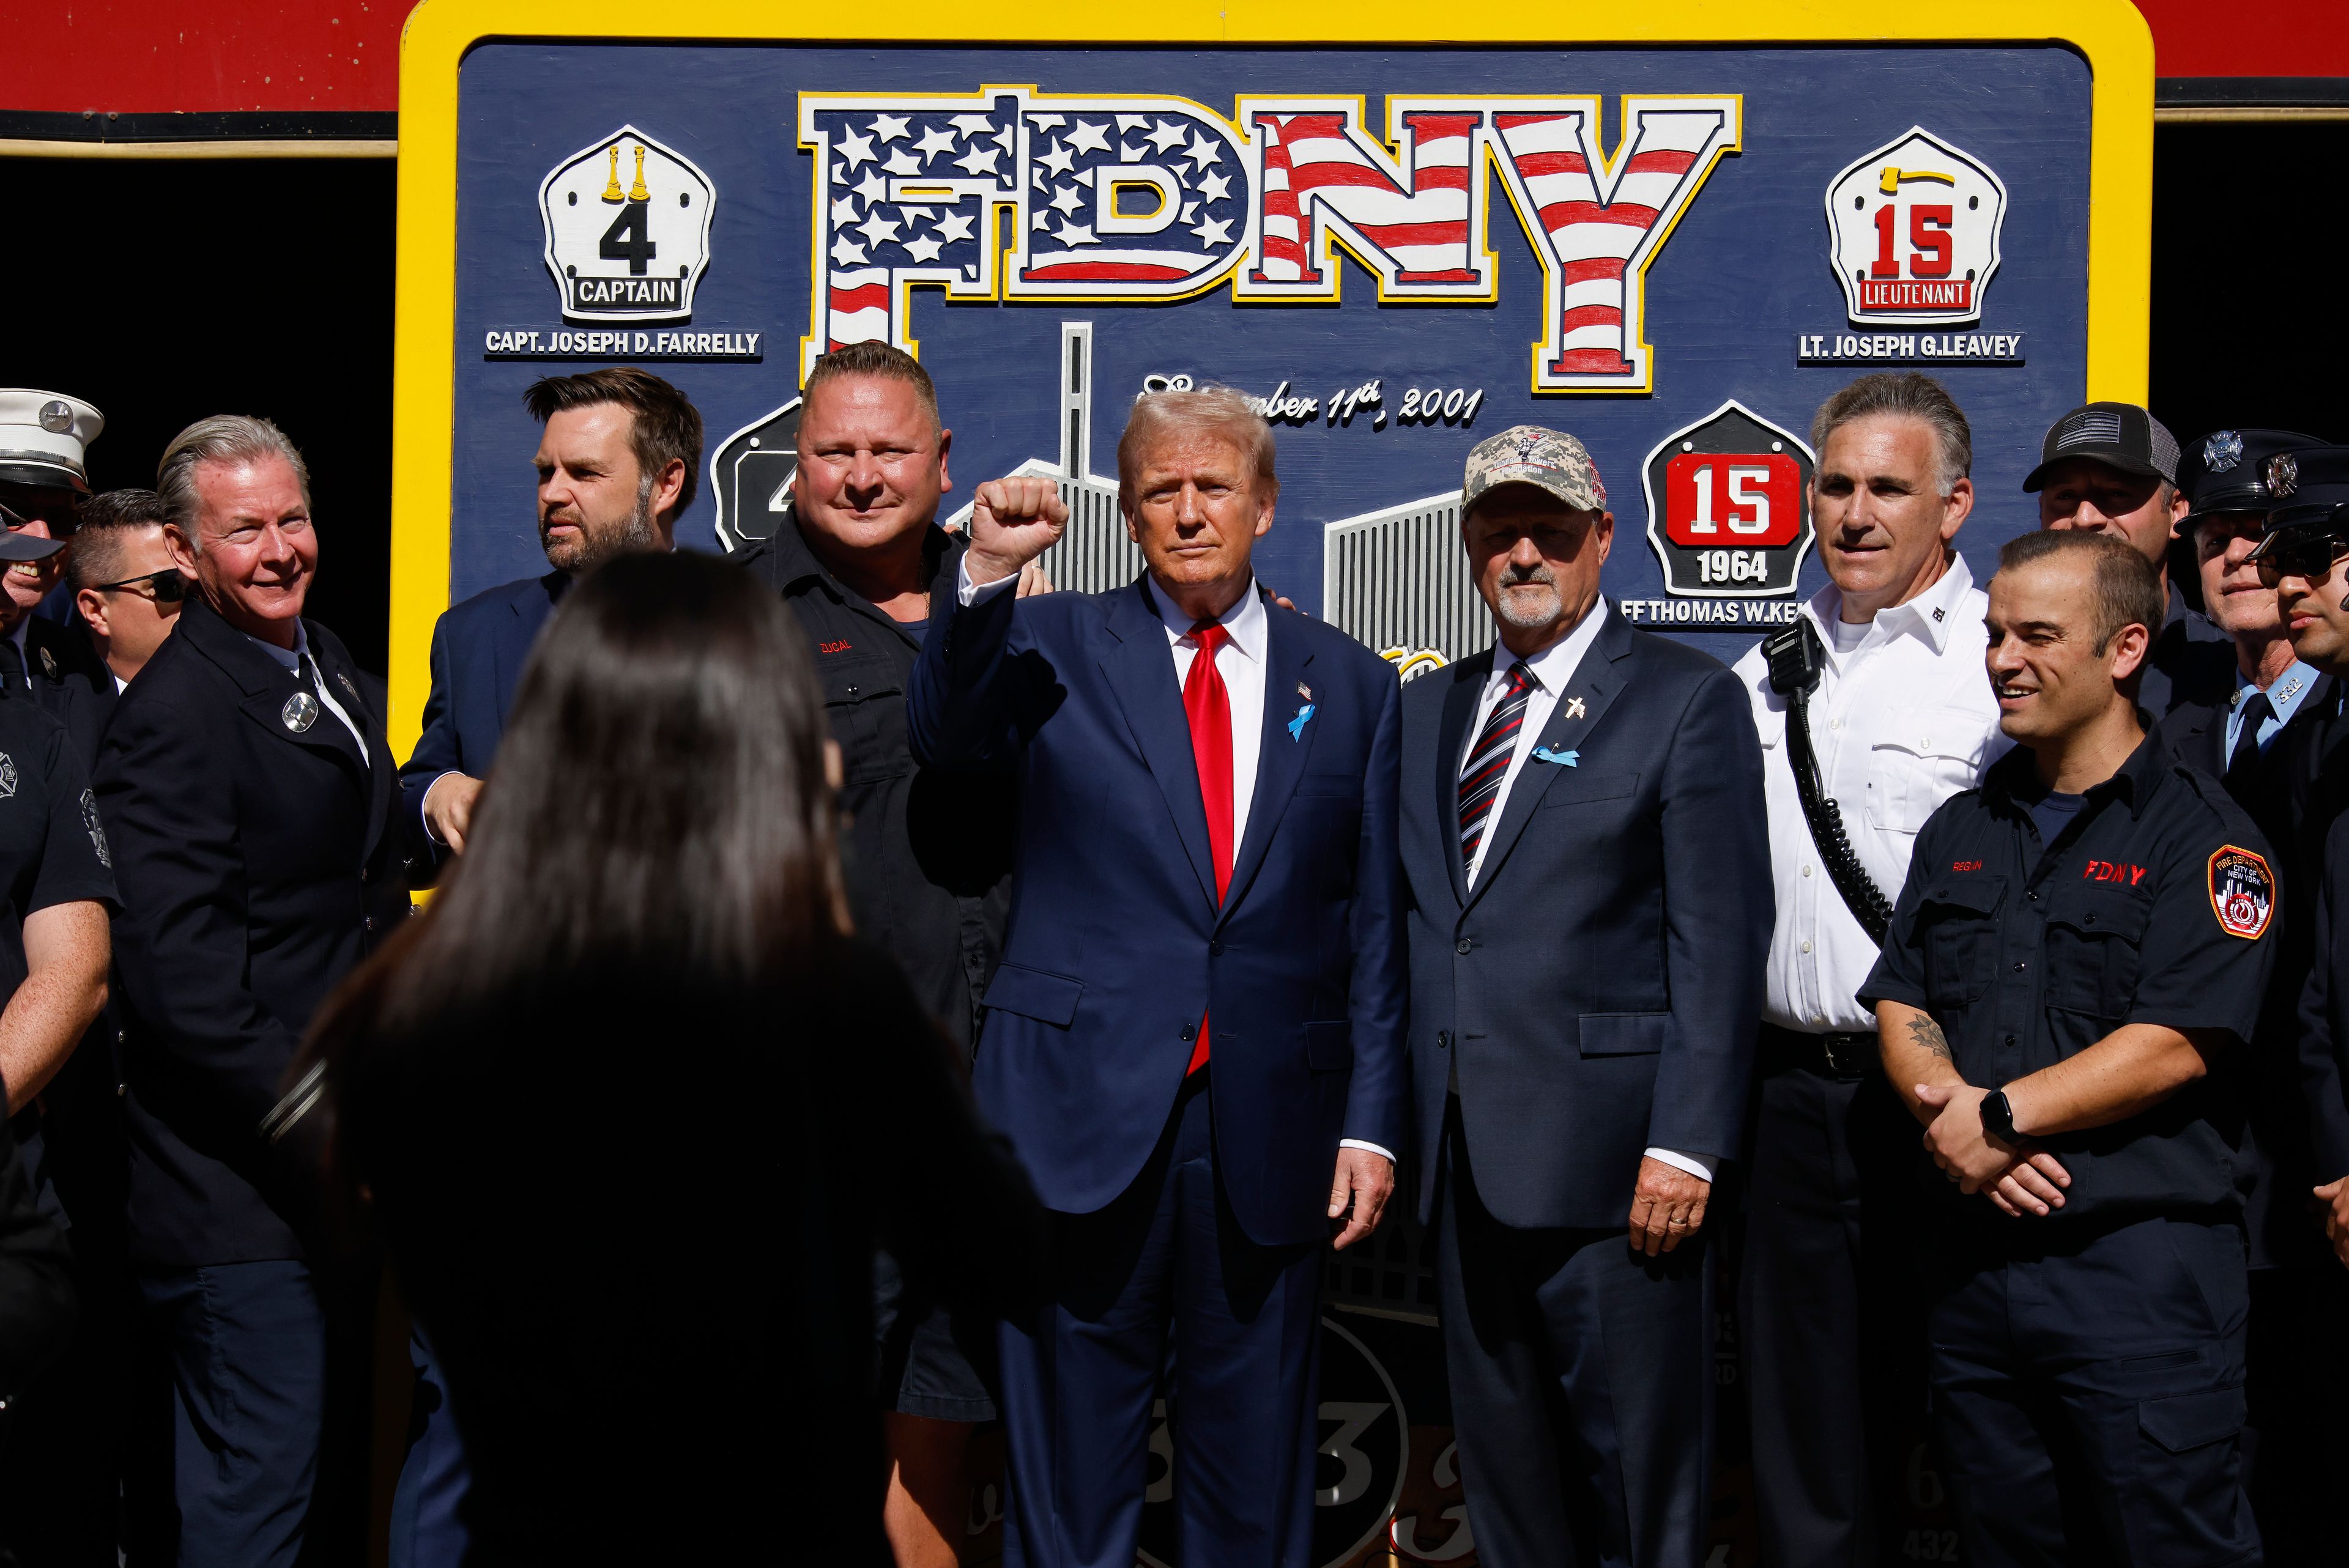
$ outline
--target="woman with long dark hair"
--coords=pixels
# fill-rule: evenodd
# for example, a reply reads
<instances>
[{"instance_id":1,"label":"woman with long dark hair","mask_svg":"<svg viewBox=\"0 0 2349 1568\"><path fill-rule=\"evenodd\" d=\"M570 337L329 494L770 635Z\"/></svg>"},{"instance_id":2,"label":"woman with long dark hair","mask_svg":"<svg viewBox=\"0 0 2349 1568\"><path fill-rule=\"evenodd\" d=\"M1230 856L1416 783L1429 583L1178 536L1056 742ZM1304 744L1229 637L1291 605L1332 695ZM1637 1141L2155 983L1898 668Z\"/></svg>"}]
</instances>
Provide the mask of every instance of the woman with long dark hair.
<instances>
[{"instance_id":1,"label":"woman with long dark hair","mask_svg":"<svg viewBox=\"0 0 2349 1568\"><path fill-rule=\"evenodd\" d=\"M736 567L686 552L616 559L574 589L537 644L455 874L423 914L338 995L317 1032L335 1090L340 1167L369 1207L411 1307L438 1352L474 1479L464 1506L478 1563L601 1561L867 1562L878 1557L882 1470L870 1398L872 1254L877 1241L985 1309L1014 1300L1037 1271L1040 1218L1016 1161L978 1127L950 1050L886 955L848 935L827 770L827 723L802 633L775 597Z\"/></svg>"}]
</instances>

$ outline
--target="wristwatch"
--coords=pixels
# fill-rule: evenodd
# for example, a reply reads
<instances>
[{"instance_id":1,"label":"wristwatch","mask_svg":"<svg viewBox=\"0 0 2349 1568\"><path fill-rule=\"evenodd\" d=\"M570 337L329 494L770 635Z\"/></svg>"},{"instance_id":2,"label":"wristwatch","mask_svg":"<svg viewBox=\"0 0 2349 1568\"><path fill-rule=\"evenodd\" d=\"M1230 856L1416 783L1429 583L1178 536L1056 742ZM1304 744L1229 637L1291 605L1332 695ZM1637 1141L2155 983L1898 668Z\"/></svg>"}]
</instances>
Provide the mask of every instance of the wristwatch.
<instances>
[{"instance_id":1,"label":"wristwatch","mask_svg":"<svg viewBox=\"0 0 2349 1568\"><path fill-rule=\"evenodd\" d=\"M1985 1137L2011 1145L2021 1141L2014 1127L2013 1109L2004 1089L1990 1091L1980 1103L1980 1119Z\"/></svg>"}]
</instances>

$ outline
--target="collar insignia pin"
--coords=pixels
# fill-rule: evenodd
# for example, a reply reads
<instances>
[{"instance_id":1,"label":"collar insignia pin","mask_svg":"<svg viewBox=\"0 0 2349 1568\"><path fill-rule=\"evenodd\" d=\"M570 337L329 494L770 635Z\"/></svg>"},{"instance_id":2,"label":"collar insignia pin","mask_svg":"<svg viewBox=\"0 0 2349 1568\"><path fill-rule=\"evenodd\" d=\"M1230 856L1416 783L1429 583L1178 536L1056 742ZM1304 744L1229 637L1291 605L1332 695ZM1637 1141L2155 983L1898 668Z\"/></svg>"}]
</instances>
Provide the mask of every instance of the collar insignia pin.
<instances>
[{"instance_id":1,"label":"collar insignia pin","mask_svg":"<svg viewBox=\"0 0 2349 1568\"><path fill-rule=\"evenodd\" d=\"M43 668L47 676L53 680L58 678L58 666L53 652L48 647L43 647L40 651L40 658Z\"/></svg>"},{"instance_id":2,"label":"collar insignia pin","mask_svg":"<svg viewBox=\"0 0 2349 1568\"><path fill-rule=\"evenodd\" d=\"M338 684L347 694L356 698L357 694L355 685L347 674L339 671L336 678Z\"/></svg>"},{"instance_id":3,"label":"collar insignia pin","mask_svg":"<svg viewBox=\"0 0 2349 1568\"><path fill-rule=\"evenodd\" d=\"M287 698L281 711L281 720L290 732L297 735L306 732L316 723L321 705L310 692L304 690L295 693Z\"/></svg>"},{"instance_id":4,"label":"collar insignia pin","mask_svg":"<svg viewBox=\"0 0 2349 1568\"><path fill-rule=\"evenodd\" d=\"M1569 719L1579 719L1585 717L1587 711L1584 699L1578 695L1569 698L1566 710L1566 717Z\"/></svg>"}]
</instances>

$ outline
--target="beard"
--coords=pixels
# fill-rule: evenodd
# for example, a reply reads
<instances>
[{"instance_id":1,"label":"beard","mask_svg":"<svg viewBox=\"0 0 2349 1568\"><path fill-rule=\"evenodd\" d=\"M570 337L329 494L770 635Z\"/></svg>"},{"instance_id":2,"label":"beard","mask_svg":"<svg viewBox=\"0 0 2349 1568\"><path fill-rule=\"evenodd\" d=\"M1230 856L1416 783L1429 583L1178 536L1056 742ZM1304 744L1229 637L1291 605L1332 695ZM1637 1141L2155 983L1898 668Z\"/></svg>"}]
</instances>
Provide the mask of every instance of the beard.
<instances>
[{"instance_id":1,"label":"beard","mask_svg":"<svg viewBox=\"0 0 2349 1568\"><path fill-rule=\"evenodd\" d=\"M1494 609L1496 617L1509 626L1522 630L1538 630L1552 624L1561 613L1562 603L1556 590L1554 573L1545 564L1520 574L1513 567L1498 583ZM1523 586L1537 584L1548 591L1540 596L1522 595L1512 591Z\"/></svg>"},{"instance_id":2,"label":"beard","mask_svg":"<svg viewBox=\"0 0 2349 1568\"><path fill-rule=\"evenodd\" d=\"M649 503L653 486L647 481L641 485L631 513L616 524L599 528L574 516L560 520L575 523L580 531L577 539L559 542L549 537L553 520L543 513L538 523L543 548L550 565L574 577L583 577L616 556L635 552L649 552L660 547Z\"/></svg>"}]
</instances>

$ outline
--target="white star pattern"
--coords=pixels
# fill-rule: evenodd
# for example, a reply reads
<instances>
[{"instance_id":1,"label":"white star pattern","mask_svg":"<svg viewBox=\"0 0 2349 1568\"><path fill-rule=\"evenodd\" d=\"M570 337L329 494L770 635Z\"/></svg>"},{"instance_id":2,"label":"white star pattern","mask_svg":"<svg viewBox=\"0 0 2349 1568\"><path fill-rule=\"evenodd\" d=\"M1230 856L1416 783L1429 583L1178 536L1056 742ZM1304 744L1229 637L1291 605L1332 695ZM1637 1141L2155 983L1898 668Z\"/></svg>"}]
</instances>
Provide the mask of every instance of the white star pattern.
<instances>
[{"instance_id":1,"label":"white star pattern","mask_svg":"<svg viewBox=\"0 0 2349 1568\"><path fill-rule=\"evenodd\" d=\"M1132 276L1138 266L1179 285L1227 260L1246 225L1245 180L1213 170L1234 147L1214 121L1180 115L1034 112L1007 92L983 112L947 102L924 109L917 100L822 112L830 153L826 207L838 334L874 333L879 318L866 291L874 281L913 276L983 288L994 273L995 204L1018 205L1028 220L1017 248L1019 266L1081 290L1089 277ZM1153 169L1119 213L1100 204L1097 174L1119 164L1143 164ZM893 293L887 331L895 333L904 295Z\"/></svg>"}]
</instances>

